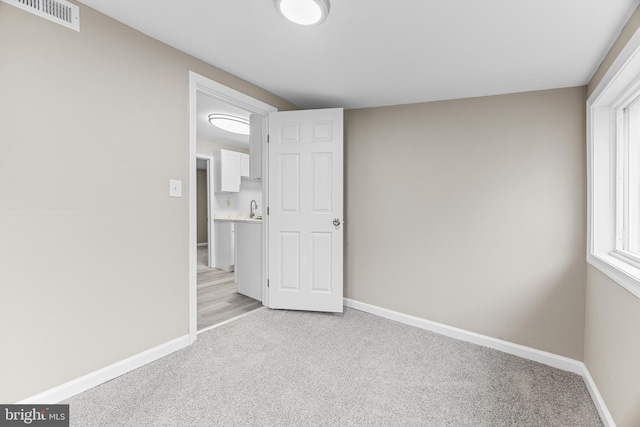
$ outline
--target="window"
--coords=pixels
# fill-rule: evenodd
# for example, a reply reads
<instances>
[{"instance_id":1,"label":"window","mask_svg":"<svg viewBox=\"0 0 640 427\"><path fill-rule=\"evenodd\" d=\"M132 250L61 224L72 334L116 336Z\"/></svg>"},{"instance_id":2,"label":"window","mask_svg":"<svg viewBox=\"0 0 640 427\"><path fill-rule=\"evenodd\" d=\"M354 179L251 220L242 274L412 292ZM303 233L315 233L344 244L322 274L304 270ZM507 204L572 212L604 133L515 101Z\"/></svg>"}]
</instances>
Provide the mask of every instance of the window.
<instances>
[{"instance_id":1,"label":"window","mask_svg":"<svg viewBox=\"0 0 640 427\"><path fill-rule=\"evenodd\" d=\"M640 266L640 151L640 97L634 97L628 104L617 109L616 116L616 218L616 241L615 254L634 262Z\"/></svg>"},{"instance_id":2,"label":"window","mask_svg":"<svg viewBox=\"0 0 640 427\"><path fill-rule=\"evenodd\" d=\"M587 102L588 174L588 262L640 298L640 30L632 38L605 75Z\"/></svg>"}]
</instances>

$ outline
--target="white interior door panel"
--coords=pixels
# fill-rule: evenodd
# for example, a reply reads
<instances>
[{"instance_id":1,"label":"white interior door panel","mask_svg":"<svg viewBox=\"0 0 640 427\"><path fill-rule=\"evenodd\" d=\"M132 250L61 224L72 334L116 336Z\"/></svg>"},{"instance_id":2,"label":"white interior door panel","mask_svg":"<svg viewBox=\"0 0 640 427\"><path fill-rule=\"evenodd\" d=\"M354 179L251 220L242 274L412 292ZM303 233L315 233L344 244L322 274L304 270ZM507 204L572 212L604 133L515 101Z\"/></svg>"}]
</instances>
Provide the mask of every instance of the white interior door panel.
<instances>
[{"instance_id":1,"label":"white interior door panel","mask_svg":"<svg viewBox=\"0 0 640 427\"><path fill-rule=\"evenodd\" d=\"M274 308L335 312L343 312L343 109L323 109L269 113L269 307Z\"/></svg>"}]
</instances>

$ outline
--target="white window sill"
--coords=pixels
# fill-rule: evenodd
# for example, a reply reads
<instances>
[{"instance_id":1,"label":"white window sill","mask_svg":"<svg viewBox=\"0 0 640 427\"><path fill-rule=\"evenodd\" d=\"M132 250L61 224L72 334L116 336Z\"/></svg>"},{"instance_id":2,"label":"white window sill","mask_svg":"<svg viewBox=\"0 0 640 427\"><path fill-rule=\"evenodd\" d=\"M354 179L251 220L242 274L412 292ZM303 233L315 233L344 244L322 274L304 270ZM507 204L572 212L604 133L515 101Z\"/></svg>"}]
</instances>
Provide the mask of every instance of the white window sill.
<instances>
[{"instance_id":1,"label":"white window sill","mask_svg":"<svg viewBox=\"0 0 640 427\"><path fill-rule=\"evenodd\" d=\"M638 298L640 298L640 268L630 264L610 254L590 254L587 258L588 263L596 268L623 287L624 288Z\"/></svg>"}]
</instances>

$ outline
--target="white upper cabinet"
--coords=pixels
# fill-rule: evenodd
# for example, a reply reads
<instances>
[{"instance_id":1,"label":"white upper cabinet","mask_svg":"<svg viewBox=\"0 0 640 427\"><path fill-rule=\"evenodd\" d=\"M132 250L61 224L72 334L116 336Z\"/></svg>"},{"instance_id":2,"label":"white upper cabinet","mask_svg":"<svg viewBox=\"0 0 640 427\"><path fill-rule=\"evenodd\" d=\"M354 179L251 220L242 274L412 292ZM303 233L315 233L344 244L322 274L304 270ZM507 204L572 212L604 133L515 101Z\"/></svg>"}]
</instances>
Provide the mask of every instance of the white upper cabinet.
<instances>
[{"instance_id":1,"label":"white upper cabinet","mask_svg":"<svg viewBox=\"0 0 640 427\"><path fill-rule=\"evenodd\" d=\"M248 154L241 153L241 166L240 175L243 177L250 177L250 155Z\"/></svg>"},{"instance_id":2,"label":"white upper cabinet","mask_svg":"<svg viewBox=\"0 0 640 427\"><path fill-rule=\"evenodd\" d=\"M217 177L215 184L216 188L216 192L240 192L241 175L243 158L243 156L249 156L243 153L220 149L216 154L215 157Z\"/></svg>"},{"instance_id":3,"label":"white upper cabinet","mask_svg":"<svg viewBox=\"0 0 640 427\"><path fill-rule=\"evenodd\" d=\"M266 133L266 122L264 117L257 114L252 114L250 117L250 177L253 179L261 179L262 175L262 148L264 136Z\"/></svg>"}]
</instances>

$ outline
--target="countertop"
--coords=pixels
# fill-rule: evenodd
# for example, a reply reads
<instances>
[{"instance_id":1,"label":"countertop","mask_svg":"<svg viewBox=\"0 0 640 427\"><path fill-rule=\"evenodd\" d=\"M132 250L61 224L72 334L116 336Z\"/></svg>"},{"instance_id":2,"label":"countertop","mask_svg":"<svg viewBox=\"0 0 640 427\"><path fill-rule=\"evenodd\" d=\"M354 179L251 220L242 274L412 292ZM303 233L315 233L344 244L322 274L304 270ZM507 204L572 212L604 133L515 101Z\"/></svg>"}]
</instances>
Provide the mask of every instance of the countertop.
<instances>
[{"instance_id":1,"label":"countertop","mask_svg":"<svg viewBox=\"0 0 640 427\"><path fill-rule=\"evenodd\" d=\"M222 214L214 214L214 221L242 222L243 223L262 223L262 218L257 219L255 218L249 218L249 214L239 213L226 213Z\"/></svg>"},{"instance_id":2,"label":"countertop","mask_svg":"<svg viewBox=\"0 0 640 427\"><path fill-rule=\"evenodd\" d=\"M262 223L262 219L252 219L246 218L234 219L230 219L226 218L224 219L214 219L214 221L223 221L241 223L255 223L259 224Z\"/></svg>"}]
</instances>

